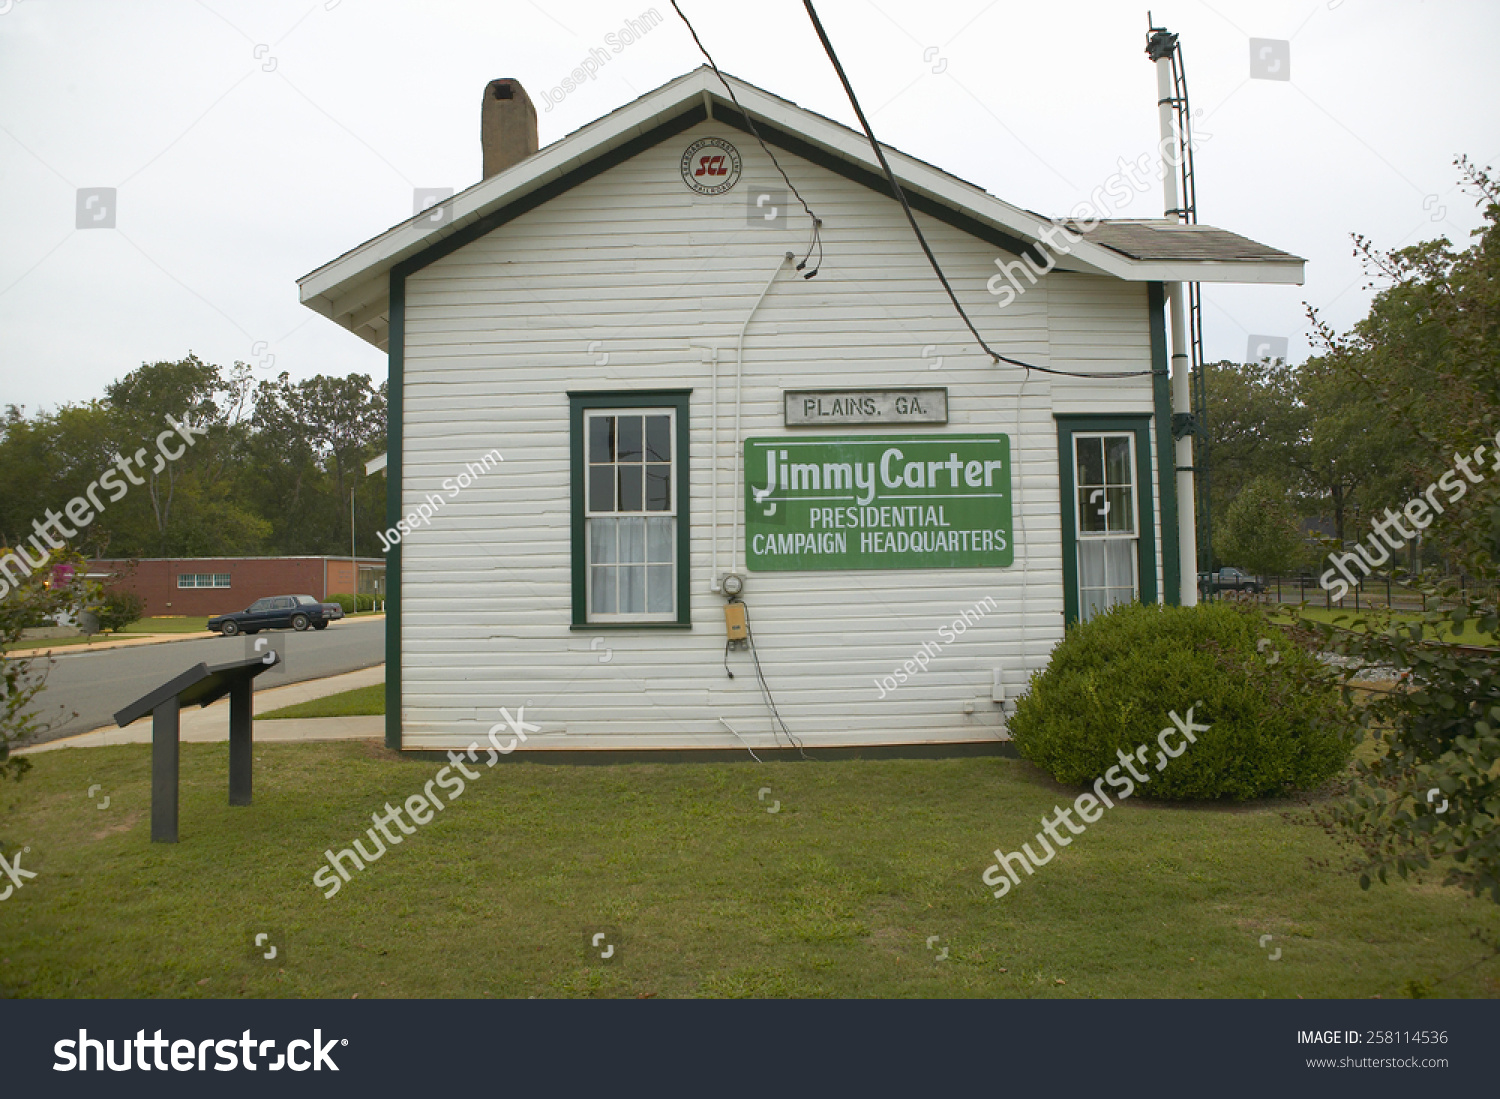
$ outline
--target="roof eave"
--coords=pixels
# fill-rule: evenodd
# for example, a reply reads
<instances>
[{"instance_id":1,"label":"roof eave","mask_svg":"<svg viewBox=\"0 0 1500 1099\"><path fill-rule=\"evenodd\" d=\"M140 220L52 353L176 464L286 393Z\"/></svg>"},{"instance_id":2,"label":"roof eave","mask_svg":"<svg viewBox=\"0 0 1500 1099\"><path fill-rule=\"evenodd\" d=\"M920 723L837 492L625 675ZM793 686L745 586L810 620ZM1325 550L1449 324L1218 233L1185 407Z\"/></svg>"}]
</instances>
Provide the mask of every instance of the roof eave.
<instances>
[{"instance_id":1,"label":"roof eave","mask_svg":"<svg viewBox=\"0 0 1500 1099\"><path fill-rule=\"evenodd\" d=\"M384 349L388 327L389 270L393 267L631 139L699 105L735 111L716 75L705 67L690 72L578 130L515 165L464 190L442 204L449 212L447 223L433 228L430 211L412 217L297 280L302 303ZM1227 261L1137 260L1085 238L1071 245L1065 267L1136 282L1199 282L1302 285L1303 261ZM1056 223L1008 203L932 166L886 146L888 159L903 189L955 209L1001 233L1034 243ZM883 171L862 134L730 76L742 108L757 119L782 129L865 171Z\"/></svg>"}]
</instances>

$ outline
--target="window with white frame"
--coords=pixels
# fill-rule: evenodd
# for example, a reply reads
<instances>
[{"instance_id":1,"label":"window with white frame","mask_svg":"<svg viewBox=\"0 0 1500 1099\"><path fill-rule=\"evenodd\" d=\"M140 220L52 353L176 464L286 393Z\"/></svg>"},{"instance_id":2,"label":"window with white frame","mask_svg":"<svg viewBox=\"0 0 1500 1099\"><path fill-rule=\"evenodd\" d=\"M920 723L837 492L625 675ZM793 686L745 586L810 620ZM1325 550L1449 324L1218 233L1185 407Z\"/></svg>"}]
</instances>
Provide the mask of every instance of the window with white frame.
<instances>
[{"instance_id":1,"label":"window with white frame","mask_svg":"<svg viewBox=\"0 0 1500 1099\"><path fill-rule=\"evenodd\" d=\"M231 587L231 578L229 573L187 573L178 575L178 581L177 585L179 589L198 588L221 588L226 589Z\"/></svg>"},{"instance_id":2,"label":"window with white frame","mask_svg":"<svg viewBox=\"0 0 1500 1099\"><path fill-rule=\"evenodd\" d=\"M1129 432L1073 433L1076 537L1080 620L1085 621L1119 603L1135 600L1140 595L1138 488L1134 434Z\"/></svg>"},{"instance_id":3,"label":"window with white frame","mask_svg":"<svg viewBox=\"0 0 1500 1099\"><path fill-rule=\"evenodd\" d=\"M677 408L584 408L583 413L587 621L592 622L664 622L678 619L678 500Z\"/></svg>"}]
</instances>

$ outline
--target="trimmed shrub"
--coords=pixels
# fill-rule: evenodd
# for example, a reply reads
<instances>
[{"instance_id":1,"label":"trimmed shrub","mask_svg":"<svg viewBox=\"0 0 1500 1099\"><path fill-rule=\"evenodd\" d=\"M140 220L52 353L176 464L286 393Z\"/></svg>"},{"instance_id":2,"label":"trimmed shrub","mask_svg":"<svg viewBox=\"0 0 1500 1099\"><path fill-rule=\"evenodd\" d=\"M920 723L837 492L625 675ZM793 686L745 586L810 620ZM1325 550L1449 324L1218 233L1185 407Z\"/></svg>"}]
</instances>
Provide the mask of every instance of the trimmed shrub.
<instances>
[{"instance_id":1,"label":"trimmed shrub","mask_svg":"<svg viewBox=\"0 0 1500 1099\"><path fill-rule=\"evenodd\" d=\"M1090 784L1143 744L1150 746L1146 761L1135 764L1148 778L1136 795L1165 800L1225 798L1243 800L1317 787L1346 765L1356 738L1354 717L1341 699L1334 674L1322 666L1296 636L1271 624L1257 608L1219 603L1188 607L1124 604L1069 630L1045 670L1032 677L1029 692L1020 699L1008 727L1020 754L1069 786ZM1159 771L1158 734L1172 725L1172 711L1185 719L1191 706L1196 726L1210 726ZM1178 732L1166 740L1174 746L1186 739Z\"/></svg>"},{"instance_id":2,"label":"trimmed shrub","mask_svg":"<svg viewBox=\"0 0 1500 1099\"><path fill-rule=\"evenodd\" d=\"M335 594L327 596L324 601L330 603L334 603L340 606L346 615L355 613L356 607L356 597L348 594Z\"/></svg>"},{"instance_id":3,"label":"trimmed shrub","mask_svg":"<svg viewBox=\"0 0 1500 1099\"><path fill-rule=\"evenodd\" d=\"M132 592L120 590L113 590L105 592L99 604L92 609L101 631L116 632L141 618L144 610L144 603L140 596Z\"/></svg>"}]
</instances>

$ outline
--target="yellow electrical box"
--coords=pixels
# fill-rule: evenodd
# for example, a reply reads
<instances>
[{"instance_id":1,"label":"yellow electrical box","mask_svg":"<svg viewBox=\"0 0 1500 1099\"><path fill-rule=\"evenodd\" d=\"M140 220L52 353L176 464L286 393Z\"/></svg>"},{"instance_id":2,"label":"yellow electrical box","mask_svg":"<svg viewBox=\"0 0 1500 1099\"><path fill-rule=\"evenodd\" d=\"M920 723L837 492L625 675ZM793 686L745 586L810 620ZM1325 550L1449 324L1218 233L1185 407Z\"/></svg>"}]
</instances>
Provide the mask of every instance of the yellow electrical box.
<instances>
[{"instance_id":1,"label":"yellow electrical box","mask_svg":"<svg viewBox=\"0 0 1500 1099\"><path fill-rule=\"evenodd\" d=\"M742 640L747 639L748 635L746 612L743 603L729 602L725 606L727 633L729 640Z\"/></svg>"}]
</instances>

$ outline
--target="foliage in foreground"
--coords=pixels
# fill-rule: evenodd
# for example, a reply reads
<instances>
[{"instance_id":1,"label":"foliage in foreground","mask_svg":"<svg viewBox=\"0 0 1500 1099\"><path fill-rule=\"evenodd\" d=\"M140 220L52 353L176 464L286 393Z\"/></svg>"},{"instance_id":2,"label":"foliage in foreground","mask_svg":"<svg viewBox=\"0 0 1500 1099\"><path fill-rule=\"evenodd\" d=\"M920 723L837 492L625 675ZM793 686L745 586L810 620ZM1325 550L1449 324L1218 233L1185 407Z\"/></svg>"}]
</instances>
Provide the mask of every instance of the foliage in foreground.
<instances>
[{"instance_id":1,"label":"foliage in foreground","mask_svg":"<svg viewBox=\"0 0 1500 1099\"><path fill-rule=\"evenodd\" d=\"M1335 649L1362 662L1393 666L1406 674L1402 689L1379 696L1362 711L1361 720L1369 726L1375 748L1374 757L1360 761L1350 795L1331 814L1363 852L1359 868L1362 887L1394 870L1401 877L1437 866L1443 870L1444 882L1500 903L1500 670L1500 650L1459 649L1436 641L1442 626L1457 627L1459 633L1493 633L1500 625L1495 607L1461 598L1456 589L1426 587L1427 595L1453 609L1431 611L1414 620L1374 610L1337 625L1313 623Z\"/></svg>"},{"instance_id":2,"label":"foliage in foreground","mask_svg":"<svg viewBox=\"0 0 1500 1099\"><path fill-rule=\"evenodd\" d=\"M1045 670L1034 676L1009 725L1018 752L1067 785L1090 784L1143 744L1151 747L1142 763L1149 779L1137 795L1169 800L1215 798L1242 800L1314 788L1335 775L1349 759L1356 728L1331 676L1293 635L1274 626L1254 607L1220 602L1191 608L1126 603L1070 629ZM1195 724L1210 727L1158 772L1158 733L1173 725L1171 712L1186 718L1191 707ZM1167 740L1178 745L1184 739L1179 733Z\"/></svg>"},{"instance_id":3,"label":"foliage in foreground","mask_svg":"<svg viewBox=\"0 0 1500 1099\"><path fill-rule=\"evenodd\" d=\"M15 584L0 599L0 653L19 643L24 631L67 613L77 613L93 602L97 592L84 579L83 560L75 554L60 550L52 552L39 567ZM9 778L19 780L32 765L25 756L10 756L11 746L49 728L52 723L32 707L32 702L45 686L46 670L53 660L34 656L0 656L0 783Z\"/></svg>"}]
</instances>

